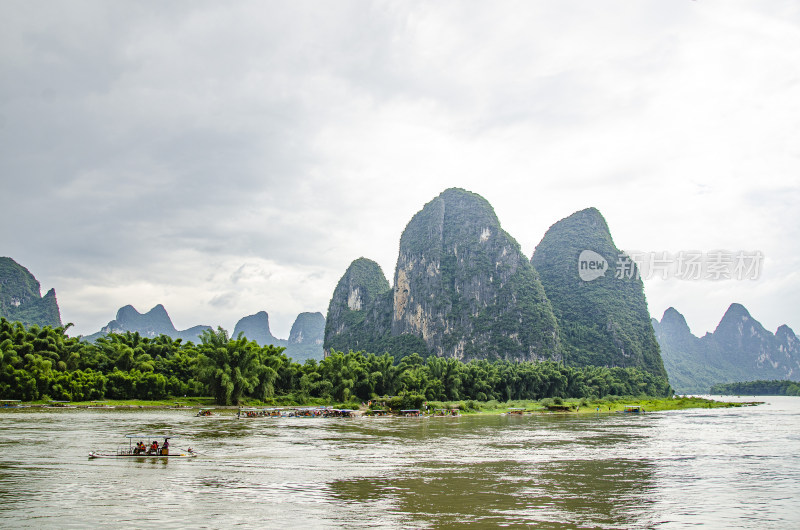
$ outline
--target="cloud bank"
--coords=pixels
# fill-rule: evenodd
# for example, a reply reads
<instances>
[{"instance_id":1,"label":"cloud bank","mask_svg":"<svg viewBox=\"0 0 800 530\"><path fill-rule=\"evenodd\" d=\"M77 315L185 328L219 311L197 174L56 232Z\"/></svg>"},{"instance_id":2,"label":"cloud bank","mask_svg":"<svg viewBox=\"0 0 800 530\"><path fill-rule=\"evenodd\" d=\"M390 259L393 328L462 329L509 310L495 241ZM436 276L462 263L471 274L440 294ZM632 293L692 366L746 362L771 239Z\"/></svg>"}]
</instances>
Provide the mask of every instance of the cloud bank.
<instances>
[{"instance_id":1,"label":"cloud bank","mask_svg":"<svg viewBox=\"0 0 800 530\"><path fill-rule=\"evenodd\" d=\"M798 255L800 180L799 104L800 9L793 1L757 5L742 1L632 2L265 2L70 2L7 1L0 4L0 252L29 268L45 288L56 287L64 321L75 323L74 333L90 334L109 321L119 307L130 303L142 312L162 302L179 328L202 324L232 328L239 318L266 309L276 335L284 338L299 311L325 311L336 283L350 262L362 255L378 261L391 281L401 232L413 214L445 188L457 185L485 196L528 257L551 224L586 206L595 206L606 216L618 247L648 251L711 250L761 250L766 258L759 280L736 282L646 280L646 292L653 317L675 305L698 335L713 328L731 302L741 302L769 329L784 323L800 329Z\"/></svg>"}]
</instances>

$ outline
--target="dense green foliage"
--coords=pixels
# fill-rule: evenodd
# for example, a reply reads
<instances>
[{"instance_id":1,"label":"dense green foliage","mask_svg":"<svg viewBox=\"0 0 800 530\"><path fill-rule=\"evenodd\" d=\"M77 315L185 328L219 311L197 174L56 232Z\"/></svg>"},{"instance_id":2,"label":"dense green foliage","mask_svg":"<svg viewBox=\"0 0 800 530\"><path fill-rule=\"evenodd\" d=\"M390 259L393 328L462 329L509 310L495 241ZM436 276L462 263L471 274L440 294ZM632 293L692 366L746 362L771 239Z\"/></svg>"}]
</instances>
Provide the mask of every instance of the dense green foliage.
<instances>
[{"instance_id":1,"label":"dense green foliage","mask_svg":"<svg viewBox=\"0 0 800 530\"><path fill-rule=\"evenodd\" d=\"M565 359L571 366L608 365L640 368L656 375L667 377L651 323L643 288L643 284L630 260L615 246L606 223L599 211L590 207L561 220L549 229L535 250L532 260L533 265L539 273L547 296L551 302L560 326ZM590 250L604 257L608 265L605 275L590 281L583 281L579 274L579 257L584 250ZM625 274L616 275L618 263L622 272L631 272L632 278Z\"/></svg>"},{"instance_id":2,"label":"dense green foliage","mask_svg":"<svg viewBox=\"0 0 800 530\"><path fill-rule=\"evenodd\" d=\"M138 333L110 334L91 344L65 335L67 328L29 327L0 318L0 399L42 400L161 399L170 397L213 395L217 404L236 404L246 398L264 401L276 396L288 396L301 404L314 397L337 402L365 401L380 396L399 396L399 402L407 404L422 400L497 400L638 395L667 396L671 390L666 380L633 368L570 367L547 361L542 363L475 360L467 363L438 357L423 358L415 353L396 362L389 353L378 355L361 352L334 352L320 363L310 360L301 365L290 361L278 347L259 345L242 337L231 339L223 329L205 331L200 344L186 343L163 335L153 339L141 337Z\"/></svg>"},{"instance_id":3,"label":"dense green foliage","mask_svg":"<svg viewBox=\"0 0 800 530\"><path fill-rule=\"evenodd\" d=\"M800 382L783 380L759 380L757 381L751 381L717 384L713 385L710 390L711 395L775 395L800 396Z\"/></svg>"},{"instance_id":4,"label":"dense green foliage","mask_svg":"<svg viewBox=\"0 0 800 530\"><path fill-rule=\"evenodd\" d=\"M54 290L49 290L43 298L40 293L40 284L28 270L8 257L0 257L0 316L13 321L19 321L27 326L34 325L45 326L43 325L57 326L61 325L60 314Z\"/></svg>"}]
</instances>

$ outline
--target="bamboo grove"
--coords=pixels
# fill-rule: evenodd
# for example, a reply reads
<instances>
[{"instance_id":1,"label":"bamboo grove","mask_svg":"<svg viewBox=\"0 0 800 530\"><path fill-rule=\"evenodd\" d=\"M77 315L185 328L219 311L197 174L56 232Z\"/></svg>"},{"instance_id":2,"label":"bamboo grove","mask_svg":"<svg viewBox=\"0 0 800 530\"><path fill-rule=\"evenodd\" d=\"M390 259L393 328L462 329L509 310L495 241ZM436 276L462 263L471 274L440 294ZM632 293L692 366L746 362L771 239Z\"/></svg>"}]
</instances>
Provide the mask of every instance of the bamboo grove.
<instances>
[{"instance_id":1,"label":"bamboo grove","mask_svg":"<svg viewBox=\"0 0 800 530\"><path fill-rule=\"evenodd\" d=\"M205 331L197 344L163 335L154 338L142 337L138 333L110 334L91 343L65 335L68 327L26 327L19 323L0 319L0 399L82 401L108 399L132 399L155 400L181 396L212 396L219 405L239 404L244 400L268 401L279 397L302 404L315 397L338 403L361 402L381 396L414 396L416 400L499 400L625 396L668 396L672 391L666 379L634 368L565 366L554 362L521 362L474 360L465 364L457 359L409 355L396 362L391 354L334 351L322 361L293 362L283 354L283 348L260 345L241 336L232 339L223 328Z\"/></svg>"}]
</instances>

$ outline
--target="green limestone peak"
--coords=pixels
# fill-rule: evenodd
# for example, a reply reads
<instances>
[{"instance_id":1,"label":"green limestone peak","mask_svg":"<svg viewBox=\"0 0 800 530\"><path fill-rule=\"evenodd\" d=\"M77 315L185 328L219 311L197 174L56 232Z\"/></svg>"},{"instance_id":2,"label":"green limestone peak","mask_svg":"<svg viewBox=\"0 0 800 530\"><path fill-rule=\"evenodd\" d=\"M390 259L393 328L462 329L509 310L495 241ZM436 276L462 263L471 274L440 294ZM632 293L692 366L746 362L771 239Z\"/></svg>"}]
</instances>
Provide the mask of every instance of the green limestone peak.
<instances>
[{"instance_id":1,"label":"green limestone peak","mask_svg":"<svg viewBox=\"0 0 800 530\"><path fill-rule=\"evenodd\" d=\"M391 287L381 268L376 262L362 257L352 262L337 284L329 304L325 325L323 348L327 351L333 349L346 351L350 349L377 352L388 348L384 342L390 329L391 301Z\"/></svg>"},{"instance_id":2,"label":"green limestone peak","mask_svg":"<svg viewBox=\"0 0 800 530\"><path fill-rule=\"evenodd\" d=\"M558 328L549 303L535 271L521 252L519 244L503 230L491 205L481 196L459 188L450 188L428 203L409 222L400 240L400 249L394 280L392 335L410 334L424 339L430 353L444 357L530 360L537 359L558 359L560 354Z\"/></svg>"},{"instance_id":3,"label":"green limestone peak","mask_svg":"<svg viewBox=\"0 0 800 530\"><path fill-rule=\"evenodd\" d=\"M390 286L380 266L374 261L362 257L353 261L340 281L337 288L347 289L346 305L351 310L359 310L372 304L383 294L389 290Z\"/></svg>"},{"instance_id":4,"label":"green limestone peak","mask_svg":"<svg viewBox=\"0 0 800 530\"><path fill-rule=\"evenodd\" d=\"M467 360L477 358L527 360L560 358L558 326L536 272L522 253L517 242L503 230L491 205L481 196L459 188L446 190L425 205L409 222L402 234L393 287L378 280L384 276L376 264L371 268L375 286L371 303L352 304L363 298L353 293L354 283L351 278L356 261L339 282L330 304L325 339L326 349L365 349L378 353L389 350L398 357L412 352Z\"/></svg>"},{"instance_id":5,"label":"green limestone peak","mask_svg":"<svg viewBox=\"0 0 800 530\"><path fill-rule=\"evenodd\" d=\"M577 212L551 226L535 249L531 262L541 276L541 281L552 304L562 332L566 361L575 365L604 365L641 368L659 376L666 376L658 345L650 319L642 283L634 263L616 247L605 219L596 208L588 208Z\"/></svg>"},{"instance_id":6,"label":"green limestone peak","mask_svg":"<svg viewBox=\"0 0 800 530\"><path fill-rule=\"evenodd\" d=\"M26 326L35 325L56 327L61 326L60 313L54 289L50 289L43 298L41 295L40 284L28 269L8 257L0 257L0 315L10 321L20 321Z\"/></svg>"},{"instance_id":7,"label":"green limestone peak","mask_svg":"<svg viewBox=\"0 0 800 530\"><path fill-rule=\"evenodd\" d=\"M659 324L664 327L669 329L674 334L686 335L691 333L690 329L686 321L684 316L673 307L669 307L665 311Z\"/></svg>"}]
</instances>

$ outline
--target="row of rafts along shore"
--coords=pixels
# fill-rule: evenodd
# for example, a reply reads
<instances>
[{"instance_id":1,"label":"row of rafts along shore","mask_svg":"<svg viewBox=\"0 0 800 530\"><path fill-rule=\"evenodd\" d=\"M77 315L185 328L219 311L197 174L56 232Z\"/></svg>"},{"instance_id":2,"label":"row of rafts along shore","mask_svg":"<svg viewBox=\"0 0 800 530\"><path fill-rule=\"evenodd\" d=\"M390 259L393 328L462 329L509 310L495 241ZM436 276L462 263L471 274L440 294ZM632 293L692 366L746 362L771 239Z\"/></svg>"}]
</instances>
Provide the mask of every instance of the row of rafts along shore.
<instances>
[{"instance_id":1,"label":"row of rafts along shore","mask_svg":"<svg viewBox=\"0 0 800 530\"><path fill-rule=\"evenodd\" d=\"M395 412L385 409L368 409L364 410L335 408L330 406L296 407L237 407L220 407L223 412L234 411L237 419L290 417L307 418L356 417L364 416L369 417L397 416L402 417L442 416L460 416L459 408L445 409L408 409ZM146 409L150 408L165 409L199 409L196 416L201 417L232 417L226 413L220 413L216 407L198 407L177 402L170 406L158 405L112 405L99 401L94 401L88 404L73 404L68 401L54 401L38 404L29 404L23 403L19 400L0 400L0 409L24 408L53 409L61 410L68 409Z\"/></svg>"}]
</instances>

